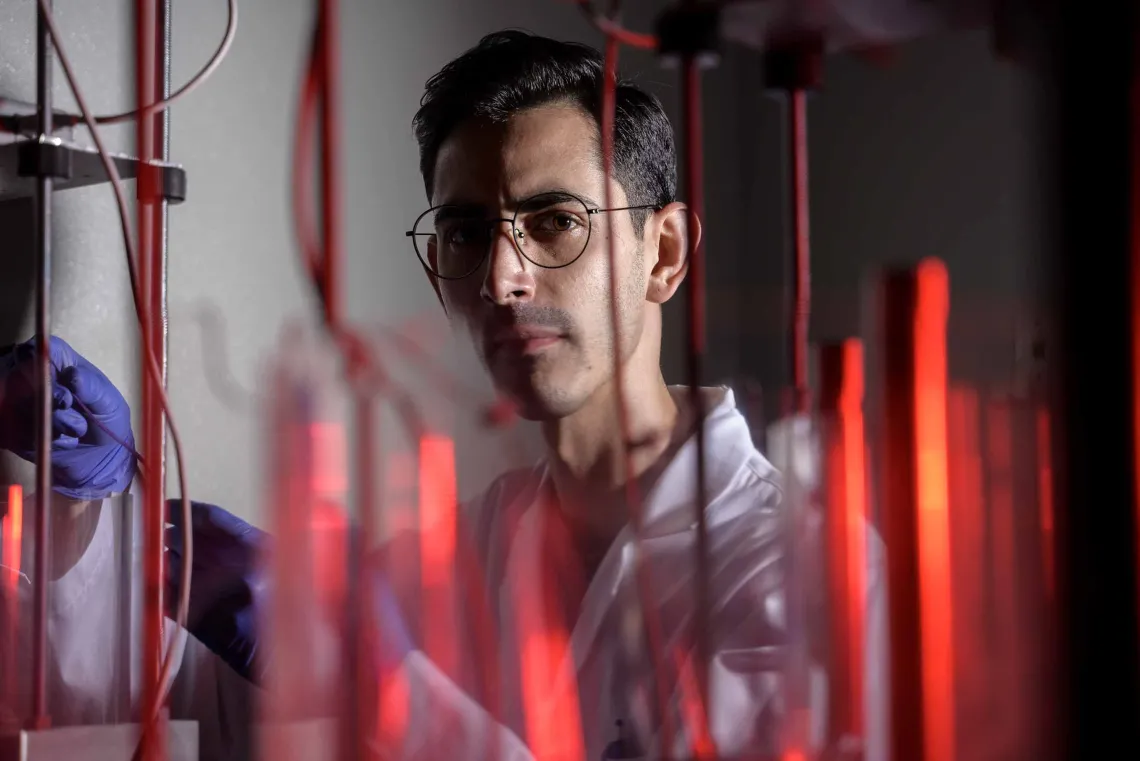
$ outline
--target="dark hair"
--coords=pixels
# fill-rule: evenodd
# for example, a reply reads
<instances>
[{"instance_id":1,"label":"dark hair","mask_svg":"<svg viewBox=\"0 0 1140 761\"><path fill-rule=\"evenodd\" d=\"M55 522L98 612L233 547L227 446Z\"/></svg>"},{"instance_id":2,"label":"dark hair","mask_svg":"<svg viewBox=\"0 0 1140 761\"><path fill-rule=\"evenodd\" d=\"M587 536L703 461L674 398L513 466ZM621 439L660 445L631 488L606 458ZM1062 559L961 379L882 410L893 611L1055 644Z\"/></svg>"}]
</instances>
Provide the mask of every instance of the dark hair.
<instances>
[{"instance_id":1,"label":"dark hair","mask_svg":"<svg viewBox=\"0 0 1140 761\"><path fill-rule=\"evenodd\" d=\"M604 60L599 51L582 44L558 41L516 30L506 30L485 36L476 46L455 59L428 80L413 125L420 152L420 168L429 200L433 192L433 178L438 151L449 134L461 123L471 118L499 124L522 110L563 100L578 106L600 123ZM672 128L657 98L629 82L618 79L616 91L613 160L614 178L621 184L631 205L648 204L664 206L674 200L676 192L676 154ZM642 227L646 215L634 215L635 227Z\"/></svg>"}]
</instances>

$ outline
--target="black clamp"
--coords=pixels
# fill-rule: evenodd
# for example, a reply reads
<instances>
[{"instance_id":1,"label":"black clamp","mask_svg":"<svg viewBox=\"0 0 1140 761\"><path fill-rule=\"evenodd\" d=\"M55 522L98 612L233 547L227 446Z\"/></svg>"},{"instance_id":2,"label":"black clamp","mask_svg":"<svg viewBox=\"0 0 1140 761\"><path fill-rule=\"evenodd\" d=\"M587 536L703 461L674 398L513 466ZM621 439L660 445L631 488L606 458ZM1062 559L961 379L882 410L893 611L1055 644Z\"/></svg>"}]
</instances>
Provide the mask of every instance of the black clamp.
<instances>
[{"instance_id":1,"label":"black clamp","mask_svg":"<svg viewBox=\"0 0 1140 761\"><path fill-rule=\"evenodd\" d=\"M72 154L68 147L57 141L47 138L32 139L20 142L18 147L17 172L20 177L67 179L72 178Z\"/></svg>"},{"instance_id":2,"label":"black clamp","mask_svg":"<svg viewBox=\"0 0 1140 761\"><path fill-rule=\"evenodd\" d=\"M187 178L185 170L181 167L159 164L149 164L140 162L138 167L139 177L136 183L136 192L138 200L155 202L165 201L173 205L185 202L187 194ZM156 188L157 192L153 198L144 198L145 192L150 187ZM149 178L144 182L144 174L158 174L157 178Z\"/></svg>"},{"instance_id":3,"label":"black clamp","mask_svg":"<svg viewBox=\"0 0 1140 761\"><path fill-rule=\"evenodd\" d=\"M720 9L719 4L681 0L661 14L656 22L656 34L658 41L658 54L665 61L672 63L676 61L691 58L701 67L711 67L720 60Z\"/></svg>"},{"instance_id":4,"label":"black clamp","mask_svg":"<svg viewBox=\"0 0 1140 761\"><path fill-rule=\"evenodd\" d=\"M770 39L764 54L764 69L765 87L770 90L785 92L818 90L822 85L825 49L822 35L805 33L792 36L777 37Z\"/></svg>"}]
</instances>

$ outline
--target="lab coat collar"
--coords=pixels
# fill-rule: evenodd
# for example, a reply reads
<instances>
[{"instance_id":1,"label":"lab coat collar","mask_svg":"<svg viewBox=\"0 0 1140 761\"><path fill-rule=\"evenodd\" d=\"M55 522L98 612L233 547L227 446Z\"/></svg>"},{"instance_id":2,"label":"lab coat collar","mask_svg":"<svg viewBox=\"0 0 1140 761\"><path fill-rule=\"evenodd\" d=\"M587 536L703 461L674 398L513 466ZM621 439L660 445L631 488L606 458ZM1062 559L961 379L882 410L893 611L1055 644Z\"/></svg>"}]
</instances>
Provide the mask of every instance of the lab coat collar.
<instances>
[{"instance_id":1,"label":"lab coat collar","mask_svg":"<svg viewBox=\"0 0 1140 761\"><path fill-rule=\"evenodd\" d=\"M706 442L706 527L711 529L735 517L749 506L746 500L723 499L738 485L740 472L751 467L765 471L756 475L775 481L776 473L754 447L746 420L736 407L731 388L702 388L708 413L704 422ZM694 506L696 494L697 442L695 431L676 452L642 501L644 521L639 543L643 552L657 543L675 540L686 541L698 524ZM567 662L561 676L565 679L582 667L622 583L634 569L636 556L633 529L627 524L609 549L588 588L570 638L570 646L574 669ZM507 577L537 579L539 555L533 551L542 533L544 495L550 494L553 487L548 467L541 462L536 469L538 491L523 490L533 502L524 509L507 563ZM688 388L670 387L670 392L680 404L687 404Z\"/></svg>"},{"instance_id":2,"label":"lab coat collar","mask_svg":"<svg viewBox=\"0 0 1140 761\"><path fill-rule=\"evenodd\" d=\"M754 447L747 422L736 406L733 391L727 386L701 388L701 392L707 412L704 422L706 453L706 525L714 525L733 518L739 510L727 512L720 509L725 503L720 498L730 490L738 474L755 461L775 479L775 472ZM640 496L643 521L640 539L647 540L695 530L697 526L697 517L694 506L696 500L698 451L696 429L679 448L652 486ZM553 483L548 465L544 460L536 468L539 495L552 493ZM689 407L689 392L686 386L670 386L668 390L681 409ZM632 539L632 534L625 530L619 538Z\"/></svg>"},{"instance_id":3,"label":"lab coat collar","mask_svg":"<svg viewBox=\"0 0 1140 761\"><path fill-rule=\"evenodd\" d=\"M737 511L726 514L722 497L731 490L737 476L755 458L762 459L753 444L747 421L737 408L732 390L726 387L701 388L704 405L708 411L704 421L706 478L705 505L706 525L712 526L734 517ZM640 539L649 540L696 529L698 519L696 514L698 449L696 429L678 450L672 460L645 495L643 502L644 523ZM674 385L668 389L680 406L688 407L688 388Z\"/></svg>"}]
</instances>

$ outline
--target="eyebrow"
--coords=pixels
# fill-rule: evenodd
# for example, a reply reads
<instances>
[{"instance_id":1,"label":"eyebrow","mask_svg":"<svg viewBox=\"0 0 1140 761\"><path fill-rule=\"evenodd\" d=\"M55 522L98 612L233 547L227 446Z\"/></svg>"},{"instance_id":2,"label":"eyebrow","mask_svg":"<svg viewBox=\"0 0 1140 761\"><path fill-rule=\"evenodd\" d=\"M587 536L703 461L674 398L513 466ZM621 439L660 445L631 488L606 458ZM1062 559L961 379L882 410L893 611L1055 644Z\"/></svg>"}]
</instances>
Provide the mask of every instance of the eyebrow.
<instances>
[{"instance_id":1,"label":"eyebrow","mask_svg":"<svg viewBox=\"0 0 1140 761\"><path fill-rule=\"evenodd\" d=\"M558 201L563 201L578 200L584 202L588 208L597 208L601 205L588 196L584 194L559 187L529 193L526 197L519 199L510 199L509 202L512 207L517 207L526 201L539 196L546 197L552 197Z\"/></svg>"},{"instance_id":2,"label":"eyebrow","mask_svg":"<svg viewBox=\"0 0 1140 761\"><path fill-rule=\"evenodd\" d=\"M538 196L552 198L557 201L581 200L590 209L598 209L602 205L587 195L560 187L555 187L526 194L525 196L506 199L505 206L510 209L516 209L526 202ZM439 206L435 217L436 221L451 218L470 218L489 214L487 205L479 203L445 202Z\"/></svg>"},{"instance_id":3,"label":"eyebrow","mask_svg":"<svg viewBox=\"0 0 1140 761\"><path fill-rule=\"evenodd\" d=\"M486 212L486 207L480 204L445 204L436 208L433 218L435 222L446 221L450 219L473 219L485 216Z\"/></svg>"}]
</instances>

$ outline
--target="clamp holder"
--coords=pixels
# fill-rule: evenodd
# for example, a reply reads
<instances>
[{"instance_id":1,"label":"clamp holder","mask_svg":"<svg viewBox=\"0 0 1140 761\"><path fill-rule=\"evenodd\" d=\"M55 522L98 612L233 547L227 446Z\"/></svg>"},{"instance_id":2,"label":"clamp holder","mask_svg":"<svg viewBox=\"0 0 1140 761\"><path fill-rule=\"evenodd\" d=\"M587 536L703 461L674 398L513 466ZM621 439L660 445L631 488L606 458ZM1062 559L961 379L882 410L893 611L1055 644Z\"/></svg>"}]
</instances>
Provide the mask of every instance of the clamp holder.
<instances>
[{"instance_id":1,"label":"clamp holder","mask_svg":"<svg viewBox=\"0 0 1140 761\"><path fill-rule=\"evenodd\" d=\"M822 87L825 49L822 35L808 34L801 34L795 36L783 38L778 37L771 40L764 54L764 77L766 89L783 92L802 91L815 91Z\"/></svg>"},{"instance_id":2,"label":"clamp holder","mask_svg":"<svg viewBox=\"0 0 1140 761\"><path fill-rule=\"evenodd\" d=\"M665 63L672 64L685 59L692 59L702 68L709 68L719 63L721 38L720 33L721 16L719 4L698 1L681 0L661 14L656 23L656 34L658 41L658 55Z\"/></svg>"},{"instance_id":3,"label":"clamp holder","mask_svg":"<svg viewBox=\"0 0 1140 761\"><path fill-rule=\"evenodd\" d=\"M17 159L17 172L20 177L34 178L71 179L73 169L72 154L65 144L59 139L41 135L37 138L29 139L19 143Z\"/></svg>"}]
</instances>

